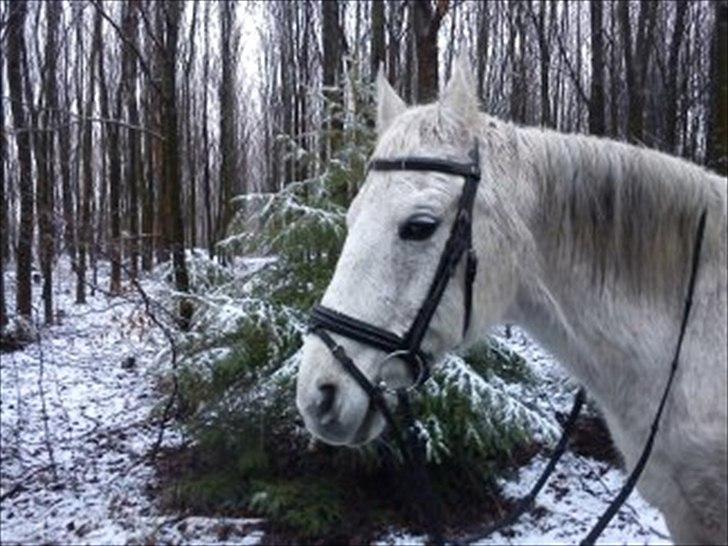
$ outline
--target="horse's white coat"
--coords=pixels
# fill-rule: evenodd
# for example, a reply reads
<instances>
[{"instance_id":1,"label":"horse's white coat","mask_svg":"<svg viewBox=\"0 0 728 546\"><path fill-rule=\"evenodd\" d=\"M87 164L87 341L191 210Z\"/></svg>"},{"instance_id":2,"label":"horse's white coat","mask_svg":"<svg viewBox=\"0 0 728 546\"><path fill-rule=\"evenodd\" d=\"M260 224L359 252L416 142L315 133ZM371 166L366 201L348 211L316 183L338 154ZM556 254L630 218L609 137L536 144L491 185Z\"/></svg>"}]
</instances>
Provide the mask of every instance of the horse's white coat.
<instances>
[{"instance_id":1,"label":"horse's white coat","mask_svg":"<svg viewBox=\"0 0 728 546\"><path fill-rule=\"evenodd\" d=\"M519 322L560 358L602 407L615 442L631 470L642 449L666 381L679 328L697 219L705 206L709 213L693 305L677 374L652 455L637 488L663 512L674 539L680 543L726 543L728 511L727 318L726 180L690 163L653 151L603 139L514 126L480 113L465 65L458 66L439 103L408 108L380 75L376 157L411 155L464 159L475 137L480 141L483 176L476 204L473 237L480 265L475 282L473 323L468 340L460 340L463 300L462 270L451 281L425 340L425 349L437 354L477 340L496 323ZM323 299L323 304L399 333L406 331L424 298L452 221L463 179L444 175L402 172L372 173L352 204L347 219L349 233L334 276ZM311 432L335 445L368 442L382 431L384 424L359 386L347 375L316 336L306 338L296 401ZM409 382L404 366L389 361L384 370L377 364L383 355L355 341L337 338L368 378L398 385ZM426 209L443 221L429 241L400 241L396 228L412 214ZM324 383L337 388L333 408L324 417L315 411Z\"/></svg>"}]
</instances>

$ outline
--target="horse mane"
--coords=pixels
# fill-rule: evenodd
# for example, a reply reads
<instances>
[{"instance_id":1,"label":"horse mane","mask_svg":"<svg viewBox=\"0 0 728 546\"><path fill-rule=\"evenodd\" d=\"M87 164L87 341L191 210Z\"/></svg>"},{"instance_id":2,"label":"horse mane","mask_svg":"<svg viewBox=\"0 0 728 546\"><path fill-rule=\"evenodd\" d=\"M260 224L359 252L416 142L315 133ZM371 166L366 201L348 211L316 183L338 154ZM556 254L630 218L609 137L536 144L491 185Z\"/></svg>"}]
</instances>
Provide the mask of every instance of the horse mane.
<instances>
[{"instance_id":1,"label":"horse mane","mask_svg":"<svg viewBox=\"0 0 728 546\"><path fill-rule=\"evenodd\" d=\"M538 185L539 203L538 222L544 231L536 236L542 244L553 245L549 254L559 260L568 259L572 265L586 265L590 271L592 283L602 290L611 283L630 297L647 297L668 302L684 294L697 226L701 212L719 197L714 179L719 178L700 167L660 152L605 139L530 128L517 128L519 159L526 162ZM725 216L725 201L723 197L722 215Z\"/></svg>"},{"instance_id":2,"label":"horse mane","mask_svg":"<svg viewBox=\"0 0 728 546\"><path fill-rule=\"evenodd\" d=\"M482 137L481 159L490 171L492 185L497 195L490 211L499 217L499 232L504 239L547 248L544 254L561 261L567 259L572 266L588 266L593 286L602 291L610 285L630 297L648 297L670 303L683 296L700 215L707 206L723 218L717 223L724 227L726 220L725 192L720 189L725 180L690 162L656 151L607 139L515 125L484 114L465 120L450 109L436 103L411 108L398 117L390 130L380 137L373 156L382 157L421 154L463 160L462 151L469 149L474 135ZM535 220L516 216L522 208L506 196L514 193L513 182L535 178L539 209ZM530 254L521 265L524 272L538 266ZM706 242L711 237L709 228L706 233Z\"/></svg>"}]
</instances>

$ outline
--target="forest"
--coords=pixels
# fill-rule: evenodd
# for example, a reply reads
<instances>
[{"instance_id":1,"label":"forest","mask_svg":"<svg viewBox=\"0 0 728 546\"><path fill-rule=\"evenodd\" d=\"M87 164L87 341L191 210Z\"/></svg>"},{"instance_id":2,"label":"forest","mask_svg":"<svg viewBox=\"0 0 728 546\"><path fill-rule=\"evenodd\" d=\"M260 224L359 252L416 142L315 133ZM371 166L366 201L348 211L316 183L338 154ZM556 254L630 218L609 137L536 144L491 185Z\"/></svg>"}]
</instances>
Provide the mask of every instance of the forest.
<instances>
[{"instance_id":1,"label":"forest","mask_svg":"<svg viewBox=\"0 0 728 546\"><path fill-rule=\"evenodd\" d=\"M410 105L435 101L461 55L472 65L481 110L510 123L621 140L684 158L724 176L728 174L728 3L724 1L574 0L301 0L297 1L5 0L0 5L0 352L2 363L2 529L14 541L113 543L124 540L179 543L254 538L270 542L299 540L407 543L413 537L388 528L419 530L417 519L375 487L389 471L382 449L337 450L311 441L296 414L292 391L308 309L323 294L345 237L345 211L365 179L366 164L375 143L375 83L379 70ZM504 478L554 440L565 395L574 390L551 357L543 356L522 332L508 328L477 349L450 359L418 404L436 488L446 498L448 525L462 529L501 508ZM607 537L615 541L666 540L656 515L638 507ZM97 456L87 441L93 435L106 451L98 460L124 460L89 485L85 462ZM589 471L614 486L618 465L607 454ZM101 498L88 519L70 498L72 493ZM600 436L599 419L595 409L583 433ZM522 529L521 538L545 531L533 521ZM562 529L578 529L577 517L563 516ZM119 447L127 437L137 437L131 448ZM546 535L572 542L579 535ZM552 403L548 387L560 393Z\"/></svg>"}]
</instances>

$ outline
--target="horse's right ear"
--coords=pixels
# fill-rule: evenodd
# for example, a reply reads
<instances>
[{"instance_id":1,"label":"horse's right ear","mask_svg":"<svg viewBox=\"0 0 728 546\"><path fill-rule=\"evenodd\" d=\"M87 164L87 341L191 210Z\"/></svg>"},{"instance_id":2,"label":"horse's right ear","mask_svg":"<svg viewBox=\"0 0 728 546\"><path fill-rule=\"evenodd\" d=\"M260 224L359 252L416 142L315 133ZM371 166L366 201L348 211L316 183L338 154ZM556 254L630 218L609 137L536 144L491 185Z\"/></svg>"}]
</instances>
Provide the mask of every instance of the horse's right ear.
<instances>
[{"instance_id":1,"label":"horse's right ear","mask_svg":"<svg viewBox=\"0 0 728 546\"><path fill-rule=\"evenodd\" d=\"M380 64L377 79L377 117L376 128L380 136L397 116L406 110L406 104L397 94L387 80L384 71L383 64Z\"/></svg>"}]
</instances>

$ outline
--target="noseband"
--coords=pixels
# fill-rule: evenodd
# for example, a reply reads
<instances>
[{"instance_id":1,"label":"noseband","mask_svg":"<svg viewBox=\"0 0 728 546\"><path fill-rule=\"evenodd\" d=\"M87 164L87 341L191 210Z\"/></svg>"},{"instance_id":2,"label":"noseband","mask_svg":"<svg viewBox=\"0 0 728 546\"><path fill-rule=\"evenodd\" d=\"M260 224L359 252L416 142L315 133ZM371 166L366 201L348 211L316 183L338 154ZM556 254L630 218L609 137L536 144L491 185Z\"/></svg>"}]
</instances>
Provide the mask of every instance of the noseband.
<instances>
[{"instance_id":1,"label":"noseband","mask_svg":"<svg viewBox=\"0 0 728 546\"><path fill-rule=\"evenodd\" d=\"M401 335L321 305L314 306L310 318L311 332L319 336L336 357L364 389L369 393L375 388L363 374L354 372L342 361L347 353L330 337L329 332L357 341L387 353L385 361L397 357L406 362L412 371L413 383L412 388L418 388L429 376L429 356L422 351L421 344L450 280L464 255L466 260L464 284L464 313L462 333L464 338L468 330L472 311L472 289L477 267L477 260L472 245L472 218L474 201L481 175L477 139L469 154L470 162L463 163L428 157L408 157L388 159L375 159L369 162L368 171L401 171L435 172L464 177L465 181L458 203L456 216L427 294L416 316L407 332Z\"/></svg>"}]
</instances>

